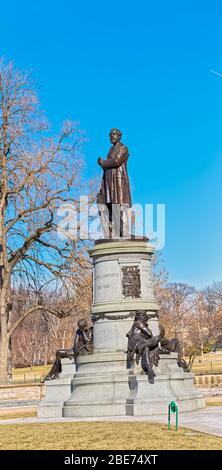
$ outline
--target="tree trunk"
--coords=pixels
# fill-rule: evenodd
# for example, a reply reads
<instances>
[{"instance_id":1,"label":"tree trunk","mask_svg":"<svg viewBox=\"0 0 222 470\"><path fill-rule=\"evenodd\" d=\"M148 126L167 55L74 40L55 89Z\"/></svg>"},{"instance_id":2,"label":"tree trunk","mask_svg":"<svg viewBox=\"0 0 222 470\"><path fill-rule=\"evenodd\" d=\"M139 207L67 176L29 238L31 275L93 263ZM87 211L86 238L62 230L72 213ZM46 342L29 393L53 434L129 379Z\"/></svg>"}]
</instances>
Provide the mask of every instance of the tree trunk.
<instances>
[{"instance_id":1,"label":"tree trunk","mask_svg":"<svg viewBox=\"0 0 222 470\"><path fill-rule=\"evenodd\" d=\"M8 297L8 290L9 280L7 275L2 284L0 291L0 380L4 381L8 381L8 363L10 348L10 336L8 331L9 321L9 314L10 306L8 301L7 303Z\"/></svg>"},{"instance_id":2,"label":"tree trunk","mask_svg":"<svg viewBox=\"0 0 222 470\"><path fill-rule=\"evenodd\" d=\"M1 331L0 350L0 381L8 381L8 362L9 344L10 340L7 334L4 334L3 330L2 332L2 321L1 324Z\"/></svg>"},{"instance_id":3,"label":"tree trunk","mask_svg":"<svg viewBox=\"0 0 222 470\"><path fill-rule=\"evenodd\" d=\"M201 353L202 363L204 363L204 345L202 340L201 342Z\"/></svg>"},{"instance_id":4,"label":"tree trunk","mask_svg":"<svg viewBox=\"0 0 222 470\"><path fill-rule=\"evenodd\" d=\"M193 364L195 359L197 355L197 352L192 352L189 357L189 359L188 366L190 371L192 370Z\"/></svg>"}]
</instances>

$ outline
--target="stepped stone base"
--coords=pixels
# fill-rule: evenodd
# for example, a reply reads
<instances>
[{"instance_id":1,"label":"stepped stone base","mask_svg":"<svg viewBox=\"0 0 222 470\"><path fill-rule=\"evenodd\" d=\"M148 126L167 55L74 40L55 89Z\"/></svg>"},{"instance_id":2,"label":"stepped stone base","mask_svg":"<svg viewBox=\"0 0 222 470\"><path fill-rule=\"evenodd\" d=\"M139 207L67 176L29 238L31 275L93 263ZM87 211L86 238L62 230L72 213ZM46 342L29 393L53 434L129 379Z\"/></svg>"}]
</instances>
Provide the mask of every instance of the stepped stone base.
<instances>
[{"instance_id":1,"label":"stepped stone base","mask_svg":"<svg viewBox=\"0 0 222 470\"><path fill-rule=\"evenodd\" d=\"M66 358L61 360L62 366L62 372L59 379L50 380L46 380L45 383L46 392L45 397L40 403L38 409L38 417L42 418L46 417L49 418L53 418L62 417L62 409L64 401L68 399L72 391L72 379L75 374L76 370L76 366L73 359Z\"/></svg>"},{"instance_id":2,"label":"stepped stone base","mask_svg":"<svg viewBox=\"0 0 222 470\"><path fill-rule=\"evenodd\" d=\"M100 354L102 353L80 358L79 364L77 372L72 380L73 391L69 399L64 402L62 414L65 417L70 417L81 418L85 417L134 416L141 416L163 414L167 413L169 403L174 400L178 403L180 412L196 410L205 406L203 395L193 386L193 374L184 372L177 364L177 356L174 352L169 355L162 355L159 366L155 369L156 376L154 384L150 384L146 375L138 374L137 370L126 370L126 356L124 353Z\"/></svg>"}]
</instances>

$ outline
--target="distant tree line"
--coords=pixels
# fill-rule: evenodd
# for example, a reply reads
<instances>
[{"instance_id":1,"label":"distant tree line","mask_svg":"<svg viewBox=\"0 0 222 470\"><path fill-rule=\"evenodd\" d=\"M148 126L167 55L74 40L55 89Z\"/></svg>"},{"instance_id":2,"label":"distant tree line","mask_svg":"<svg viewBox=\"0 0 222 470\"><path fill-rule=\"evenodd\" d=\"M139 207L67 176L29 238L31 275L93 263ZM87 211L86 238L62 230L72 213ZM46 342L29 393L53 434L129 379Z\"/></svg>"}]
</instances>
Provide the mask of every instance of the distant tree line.
<instances>
[{"instance_id":1,"label":"distant tree line","mask_svg":"<svg viewBox=\"0 0 222 470\"><path fill-rule=\"evenodd\" d=\"M217 348L222 346L222 282L215 282L201 290L194 289L194 287L184 283L176 283L158 282L157 276L155 291L160 308L159 315L160 321L165 328L167 337L176 337L180 340L184 356L185 355L194 357L198 354L202 354L202 359L205 352L215 351Z\"/></svg>"}]
</instances>

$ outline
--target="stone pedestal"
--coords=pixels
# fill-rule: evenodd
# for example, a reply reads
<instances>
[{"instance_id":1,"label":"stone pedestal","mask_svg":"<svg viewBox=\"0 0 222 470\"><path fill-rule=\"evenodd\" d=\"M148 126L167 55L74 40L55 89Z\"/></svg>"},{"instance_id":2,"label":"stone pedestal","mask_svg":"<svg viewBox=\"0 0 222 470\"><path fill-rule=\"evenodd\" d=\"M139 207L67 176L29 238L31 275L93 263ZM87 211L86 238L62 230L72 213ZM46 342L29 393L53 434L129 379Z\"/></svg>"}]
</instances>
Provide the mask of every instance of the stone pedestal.
<instances>
[{"instance_id":1,"label":"stone pedestal","mask_svg":"<svg viewBox=\"0 0 222 470\"><path fill-rule=\"evenodd\" d=\"M177 364L177 353L172 353L169 355L162 355L158 366L155 370L156 376L154 384L149 384L146 375L132 373L129 380L129 384L130 392L126 401L126 415L137 416L145 416L163 414L167 414L168 404L172 401L176 401L179 407L180 412L196 410L205 406L203 395L193 386L193 374L185 372Z\"/></svg>"},{"instance_id":2,"label":"stone pedestal","mask_svg":"<svg viewBox=\"0 0 222 470\"><path fill-rule=\"evenodd\" d=\"M73 392L70 398L64 403L63 412L63 416L68 417L87 417L116 416L125 415L126 410L126 397L129 393L128 374L126 367L126 354L120 352L106 353L97 353L92 355L81 357L78 364L78 369L72 382Z\"/></svg>"},{"instance_id":3,"label":"stone pedestal","mask_svg":"<svg viewBox=\"0 0 222 470\"><path fill-rule=\"evenodd\" d=\"M158 308L154 296L151 269L151 256L154 249L144 240L122 240L116 241L97 242L90 252L93 262L93 299L92 316L94 323L94 354L78 358L77 365L77 370L71 382L72 393L70 397L65 399L62 411L63 417L94 417L128 415L135 416L167 413L167 407L170 401L174 400L178 402L180 411L189 411L204 407L204 398L193 385L193 374L185 373L177 366L177 354L162 355L156 374L155 383L150 385L146 375L141 374L141 368L127 369L126 362L126 354L127 342L126 333L130 330L135 314L139 310L146 310L150 316L149 326L155 336L159 331L157 315Z\"/></svg>"},{"instance_id":4,"label":"stone pedestal","mask_svg":"<svg viewBox=\"0 0 222 470\"><path fill-rule=\"evenodd\" d=\"M71 381L76 371L76 366L73 359L65 358L61 360L62 368L62 372L59 379L49 380L45 380L45 386L46 390L45 397L40 403L38 409L38 417L44 418L45 417L53 418L62 417L62 408L64 403L70 396L72 392L72 386Z\"/></svg>"}]
</instances>

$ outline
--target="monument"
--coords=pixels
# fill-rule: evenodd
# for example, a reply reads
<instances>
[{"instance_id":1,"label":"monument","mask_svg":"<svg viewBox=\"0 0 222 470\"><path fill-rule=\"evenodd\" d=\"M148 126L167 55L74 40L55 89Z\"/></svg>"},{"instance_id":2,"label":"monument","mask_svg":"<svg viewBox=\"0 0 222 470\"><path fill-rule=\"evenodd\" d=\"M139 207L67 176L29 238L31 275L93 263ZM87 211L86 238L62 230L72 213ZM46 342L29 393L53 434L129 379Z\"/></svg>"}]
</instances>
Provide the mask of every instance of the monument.
<instances>
[{"instance_id":1,"label":"monument","mask_svg":"<svg viewBox=\"0 0 222 470\"><path fill-rule=\"evenodd\" d=\"M158 322L158 307L154 295L151 265L151 259L154 249L145 237L131 236L129 232L128 210L131 205L130 187L127 170L128 148L121 143L121 132L117 129L111 129L110 134L111 148L106 159L98 158L98 164L103 168L103 177L97 201L103 229L104 238L96 241L94 247L89 250L93 266L93 299L92 310L94 353L81 356L76 358L76 369L74 364L69 364L69 375L67 379L69 383L69 397L67 388L57 409L51 400L53 387L48 394L47 406L39 407L39 416L87 417L132 416L142 416L166 413L168 404L172 401L178 402L180 412L196 410L205 406L203 396L193 385L193 374L186 370L186 363L182 360L178 342L174 340L167 340ZM56 380L57 388L62 377Z\"/></svg>"}]
</instances>

